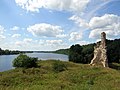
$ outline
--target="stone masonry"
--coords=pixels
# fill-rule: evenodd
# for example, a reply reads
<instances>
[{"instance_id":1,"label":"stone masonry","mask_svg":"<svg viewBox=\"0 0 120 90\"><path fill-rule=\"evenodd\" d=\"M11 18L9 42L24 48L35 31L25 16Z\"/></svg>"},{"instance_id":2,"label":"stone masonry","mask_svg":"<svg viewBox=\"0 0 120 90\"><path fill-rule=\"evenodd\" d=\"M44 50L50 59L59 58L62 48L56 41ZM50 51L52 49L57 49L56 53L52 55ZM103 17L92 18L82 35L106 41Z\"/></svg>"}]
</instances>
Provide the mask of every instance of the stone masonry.
<instances>
[{"instance_id":1,"label":"stone masonry","mask_svg":"<svg viewBox=\"0 0 120 90\"><path fill-rule=\"evenodd\" d=\"M92 65L95 66L93 65L99 66L99 65L104 67L108 67L108 63L107 54L107 50L106 46L107 48L106 43L106 36L105 32L102 32L101 35L101 41L102 42L98 43L97 44L94 48L94 56L92 60L91 61L90 65Z\"/></svg>"}]
</instances>

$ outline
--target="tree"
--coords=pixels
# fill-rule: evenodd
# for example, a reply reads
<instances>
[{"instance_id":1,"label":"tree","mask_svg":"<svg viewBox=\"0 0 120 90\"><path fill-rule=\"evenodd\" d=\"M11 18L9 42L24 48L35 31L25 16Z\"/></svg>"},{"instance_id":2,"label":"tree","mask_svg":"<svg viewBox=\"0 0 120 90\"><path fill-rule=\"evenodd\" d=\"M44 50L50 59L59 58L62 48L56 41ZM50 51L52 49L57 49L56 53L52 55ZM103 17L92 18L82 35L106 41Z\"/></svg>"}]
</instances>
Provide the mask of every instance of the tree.
<instances>
[{"instance_id":1,"label":"tree","mask_svg":"<svg viewBox=\"0 0 120 90\"><path fill-rule=\"evenodd\" d=\"M71 61L77 63L84 63L85 64L90 63L91 59L92 61L93 56L94 46L96 44L90 44L81 46L78 44L74 45L73 44L70 48L69 53L69 61Z\"/></svg>"},{"instance_id":2,"label":"tree","mask_svg":"<svg viewBox=\"0 0 120 90\"><path fill-rule=\"evenodd\" d=\"M91 62L92 59L94 54L94 48L95 44L90 44L81 46L77 44L78 45L72 45L69 50L69 61L75 62L78 63L86 63L86 64ZM117 39L113 40L106 40L107 45L107 49L108 63L114 63L112 62L119 63L120 63L120 39ZM99 41L98 43L100 43Z\"/></svg>"},{"instance_id":3,"label":"tree","mask_svg":"<svg viewBox=\"0 0 120 90\"><path fill-rule=\"evenodd\" d=\"M27 68L36 67L37 65L38 58L33 58L26 56L28 55L21 54L16 58L14 59L13 64L14 67L20 67Z\"/></svg>"},{"instance_id":4,"label":"tree","mask_svg":"<svg viewBox=\"0 0 120 90\"><path fill-rule=\"evenodd\" d=\"M108 62L111 63L113 62L120 63L119 58L120 60L120 39L116 39L114 40L107 40L107 48Z\"/></svg>"},{"instance_id":5,"label":"tree","mask_svg":"<svg viewBox=\"0 0 120 90\"><path fill-rule=\"evenodd\" d=\"M7 49L5 50L4 51L5 56L6 55L10 55L10 51Z\"/></svg>"},{"instance_id":6,"label":"tree","mask_svg":"<svg viewBox=\"0 0 120 90\"><path fill-rule=\"evenodd\" d=\"M78 44L74 45L73 44L70 48L69 53L69 61L75 62L78 63L85 63L83 62L82 49L83 49L82 46L81 46Z\"/></svg>"},{"instance_id":7,"label":"tree","mask_svg":"<svg viewBox=\"0 0 120 90\"><path fill-rule=\"evenodd\" d=\"M84 63L90 63L94 55L93 51L94 53L94 48L95 44L90 44L82 46L83 48L82 52L84 59Z\"/></svg>"}]
</instances>

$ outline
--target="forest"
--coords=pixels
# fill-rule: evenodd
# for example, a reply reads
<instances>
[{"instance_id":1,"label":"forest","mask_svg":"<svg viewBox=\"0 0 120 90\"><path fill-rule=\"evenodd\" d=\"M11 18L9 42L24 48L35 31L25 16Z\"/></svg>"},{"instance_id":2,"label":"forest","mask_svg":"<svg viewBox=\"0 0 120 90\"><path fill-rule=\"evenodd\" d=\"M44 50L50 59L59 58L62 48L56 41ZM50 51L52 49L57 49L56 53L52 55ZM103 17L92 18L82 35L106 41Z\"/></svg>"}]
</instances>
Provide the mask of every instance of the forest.
<instances>
[{"instance_id":1,"label":"forest","mask_svg":"<svg viewBox=\"0 0 120 90\"><path fill-rule=\"evenodd\" d=\"M34 51L24 51L12 50L14 51L10 50L6 49L7 50L2 50L0 47L0 55L11 55L23 53L32 53Z\"/></svg>"},{"instance_id":2,"label":"forest","mask_svg":"<svg viewBox=\"0 0 120 90\"><path fill-rule=\"evenodd\" d=\"M90 63L93 57L94 47L96 44L94 43L92 44L84 45L82 46L78 44L74 45L71 46L69 50L69 55L68 53L69 57L69 61L71 61L77 63L82 63L86 64ZM117 39L113 40L106 40L107 46L107 51L108 63L114 63L112 62L116 63L120 63L120 39ZM98 43L100 43L99 41Z\"/></svg>"}]
</instances>

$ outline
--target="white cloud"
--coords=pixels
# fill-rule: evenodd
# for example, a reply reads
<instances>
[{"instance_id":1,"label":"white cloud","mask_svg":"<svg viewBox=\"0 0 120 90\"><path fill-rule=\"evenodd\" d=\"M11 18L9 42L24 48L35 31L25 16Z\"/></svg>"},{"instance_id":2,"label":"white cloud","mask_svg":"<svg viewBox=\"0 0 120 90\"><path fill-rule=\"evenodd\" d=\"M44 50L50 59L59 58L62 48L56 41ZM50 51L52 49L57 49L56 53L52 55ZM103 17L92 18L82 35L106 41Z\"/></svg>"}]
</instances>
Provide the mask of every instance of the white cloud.
<instances>
[{"instance_id":1,"label":"white cloud","mask_svg":"<svg viewBox=\"0 0 120 90\"><path fill-rule=\"evenodd\" d=\"M0 40L7 38L3 35L5 31L4 27L0 25Z\"/></svg>"},{"instance_id":2,"label":"white cloud","mask_svg":"<svg viewBox=\"0 0 120 90\"><path fill-rule=\"evenodd\" d=\"M103 28L112 24L116 23L120 23L119 20L120 22L120 17L116 16L118 15L108 14L103 15L105 16L98 17L94 17L90 20L89 25L91 28L91 29L100 28L102 27Z\"/></svg>"},{"instance_id":3,"label":"white cloud","mask_svg":"<svg viewBox=\"0 0 120 90\"><path fill-rule=\"evenodd\" d=\"M100 33L102 32L106 32L107 34L107 38L108 38L110 39L120 35L120 16L112 14L106 14L104 15L99 17L95 17L91 18L89 22L88 22L83 19L81 19L81 17L75 15L69 18L69 20L73 20L76 25L77 25L81 28L83 28L82 32L83 31L87 29L91 30L90 33L89 38L93 38L98 39L100 38ZM75 37L73 36L77 36L73 33L72 32L71 37L72 37L74 38L70 38L74 40Z\"/></svg>"},{"instance_id":4,"label":"white cloud","mask_svg":"<svg viewBox=\"0 0 120 90\"><path fill-rule=\"evenodd\" d=\"M26 38L22 41L25 43L29 43L32 42L32 39L30 38Z\"/></svg>"},{"instance_id":5,"label":"white cloud","mask_svg":"<svg viewBox=\"0 0 120 90\"><path fill-rule=\"evenodd\" d=\"M87 22L83 19L76 15L74 15L68 19L74 21L74 23L78 25L80 27L88 28L89 26Z\"/></svg>"},{"instance_id":6,"label":"white cloud","mask_svg":"<svg viewBox=\"0 0 120 90\"><path fill-rule=\"evenodd\" d=\"M21 41L16 41L15 44L17 46L22 46L23 44L23 42Z\"/></svg>"},{"instance_id":7,"label":"white cloud","mask_svg":"<svg viewBox=\"0 0 120 90\"><path fill-rule=\"evenodd\" d=\"M57 46L63 43L63 41L61 40L46 40L45 43L46 41L46 45L50 45Z\"/></svg>"},{"instance_id":8,"label":"white cloud","mask_svg":"<svg viewBox=\"0 0 120 90\"><path fill-rule=\"evenodd\" d=\"M45 44L45 40L41 40L37 41L40 45L44 45Z\"/></svg>"},{"instance_id":9,"label":"white cloud","mask_svg":"<svg viewBox=\"0 0 120 90\"><path fill-rule=\"evenodd\" d=\"M86 15L86 16L88 19L92 18L92 17L97 15L97 11L101 9L102 10L108 8L106 7L108 3L109 4L110 2L114 2L116 0L91 0L92 9L90 10L89 11Z\"/></svg>"},{"instance_id":10,"label":"white cloud","mask_svg":"<svg viewBox=\"0 0 120 90\"><path fill-rule=\"evenodd\" d=\"M79 41L78 44L82 45L86 45L91 43L93 42L85 41Z\"/></svg>"},{"instance_id":11,"label":"white cloud","mask_svg":"<svg viewBox=\"0 0 120 90\"><path fill-rule=\"evenodd\" d=\"M30 38L25 38L21 41L17 41L16 40L15 45L22 47L26 47L27 49L28 45L30 45L32 41L32 39Z\"/></svg>"},{"instance_id":12,"label":"white cloud","mask_svg":"<svg viewBox=\"0 0 120 90\"><path fill-rule=\"evenodd\" d=\"M5 39L6 37L4 35L0 35L0 39Z\"/></svg>"},{"instance_id":13,"label":"white cloud","mask_svg":"<svg viewBox=\"0 0 120 90\"><path fill-rule=\"evenodd\" d=\"M13 26L13 27L9 29L15 31L16 31L20 29L18 26Z\"/></svg>"},{"instance_id":14,"label":"white cloud","mask_svg":"<svg viewBox=\"0 0 120 90\"><path fill-rule=\"evenodd\" d=\"M61 38L65 38L69 35L65 34L60 34L55 37Z\"/></svg>"},{"instance_id":15,"label":"white cloud","mask_svg":"<svg viewBox=\"0 0 120 90\"><path fill-rule=\"evenodd\" d=\"M70 39L68 40L72 41L76 41L82 39L83 35L83 33L81 32L72 32L70 35Z\"/></svg>"},{"instance_id":16,"label":"white cloud","mask_svg":"<svg viewBox=\"0 0 120 90\"><path fill-rule=\"evenodd\" d=\"M13 34L12 36L13 38L17 38L21 36L21 34Z\"/></svg>"},{"instance_id":17,"label":"white cloud","mask_svg":"<svg viewBox=\"0 0 120 90\"><path fill-rule=\"evenodd\" d=\"M41 40L40 39L39 44L46 46L58 46L63 44L64 43L63 40L59 40L61 39L57 40Z\"/></svg>"},{"instance_id":18,"label":"white cloud","mask_svg":"<svg viewBox=\"0 0 120 90\"><path fill-rule=\"evenodd\" d=\"M50 50L55 50L63 48L68 48L68 46L65 42L64 44L64 41L59 39L60 40L42 40L42 39L38 41L39 40L36 41L35 39L35 41L29 38L26 38L21 41L16 41L14 45L13 44L14 48L13 48L12 46L13 50L15 47L16 49L25 50L42 50L40 51L47 50L47 51Z\"/></svg>"},{"instance_id":19,"label":"white cloud","mask_svg":"<svg viewBox=\"0 0 120 90\"><path fill-rule=\"evenodd\" d=\"M0 34L3 34L5 30L3 26L0 25Z\"/></svg>"},{"instance_id":20,"label":"white cloud","mask_svg":"<svg viewBox=\"0 0 120 90\"><path fill-rule=\"evenodd\" d=\"M91 1L89 0L15 0L16 4L23 8L24 9L26 9L28 11L35 12L39 12L40 7L41 8L44 8L54 10L62 11L63 10L76 12L80 12L84 10L89 2Z\"/></svg>"},{"instance_id":21,"label":"white cloud","mask_svg":"<svg viewBox=\"0 0 120 90\"><path fill-rule=\"evenodd\" d=\"M58 39L60 40L46 40L44 41L44 45L45 47L49 47L50 50L55 50L63 48L68 48L68 44L67 44L62 40Z\"/></svg>"},{"instance_id":22,"label":"white cloud","mask_svg":"<svg viewBox=\"0 0 120 90\"><path fill-rule=\"evenodd\" d=\"M110 38L114 38L112 37L119 36L120 34L120 16L119 16L112 14L105 14L104 16L98 17L94 17L90 20L89 24L90 28L92 31L90 33L89 38L101 38L97 36L100 36L101 31L102 32L106 32L107 33L107 37Z\"/></svg>"},{"instance_id":23,"label":"white cloud","mask_svg":"<svg viewBox=\"0 0 120 90\"><path fill-rule=\"evenodd\" d=\"M36 24L32 26L30 26L26 29L34 35L34 36L38 36L51 37L59 37L57 36L62 35L63 31L61 27L59 26L57 26L49 24L42 23L40 24Z\"/></svg>"}]
</instances>

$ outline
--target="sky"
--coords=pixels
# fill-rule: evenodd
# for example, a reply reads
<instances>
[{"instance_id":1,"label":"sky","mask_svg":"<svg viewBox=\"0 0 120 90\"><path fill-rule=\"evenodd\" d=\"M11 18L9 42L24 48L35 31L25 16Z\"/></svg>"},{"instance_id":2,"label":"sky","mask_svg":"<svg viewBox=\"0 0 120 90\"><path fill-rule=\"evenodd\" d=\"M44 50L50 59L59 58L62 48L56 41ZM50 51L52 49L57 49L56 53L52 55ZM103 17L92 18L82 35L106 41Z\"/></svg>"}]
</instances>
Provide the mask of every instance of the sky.
<instances>
[{"instance_id":1,"label":"sky","mask_svg":"<svg viewBox=\"0 0 120 90\"><path fill-rule=\"evenodd\" d=\"M15 50L21 50L21 51L25 50L44 51L53 51L53 50L69 48L71 45L76 44L84 45L96 42L100 40L100 33L104 31L107 35L107 39L113 40L114 39L119 39L120 37L120 0L0 0L0 48L4 49Z\"/></svg>"}]
</instances>

